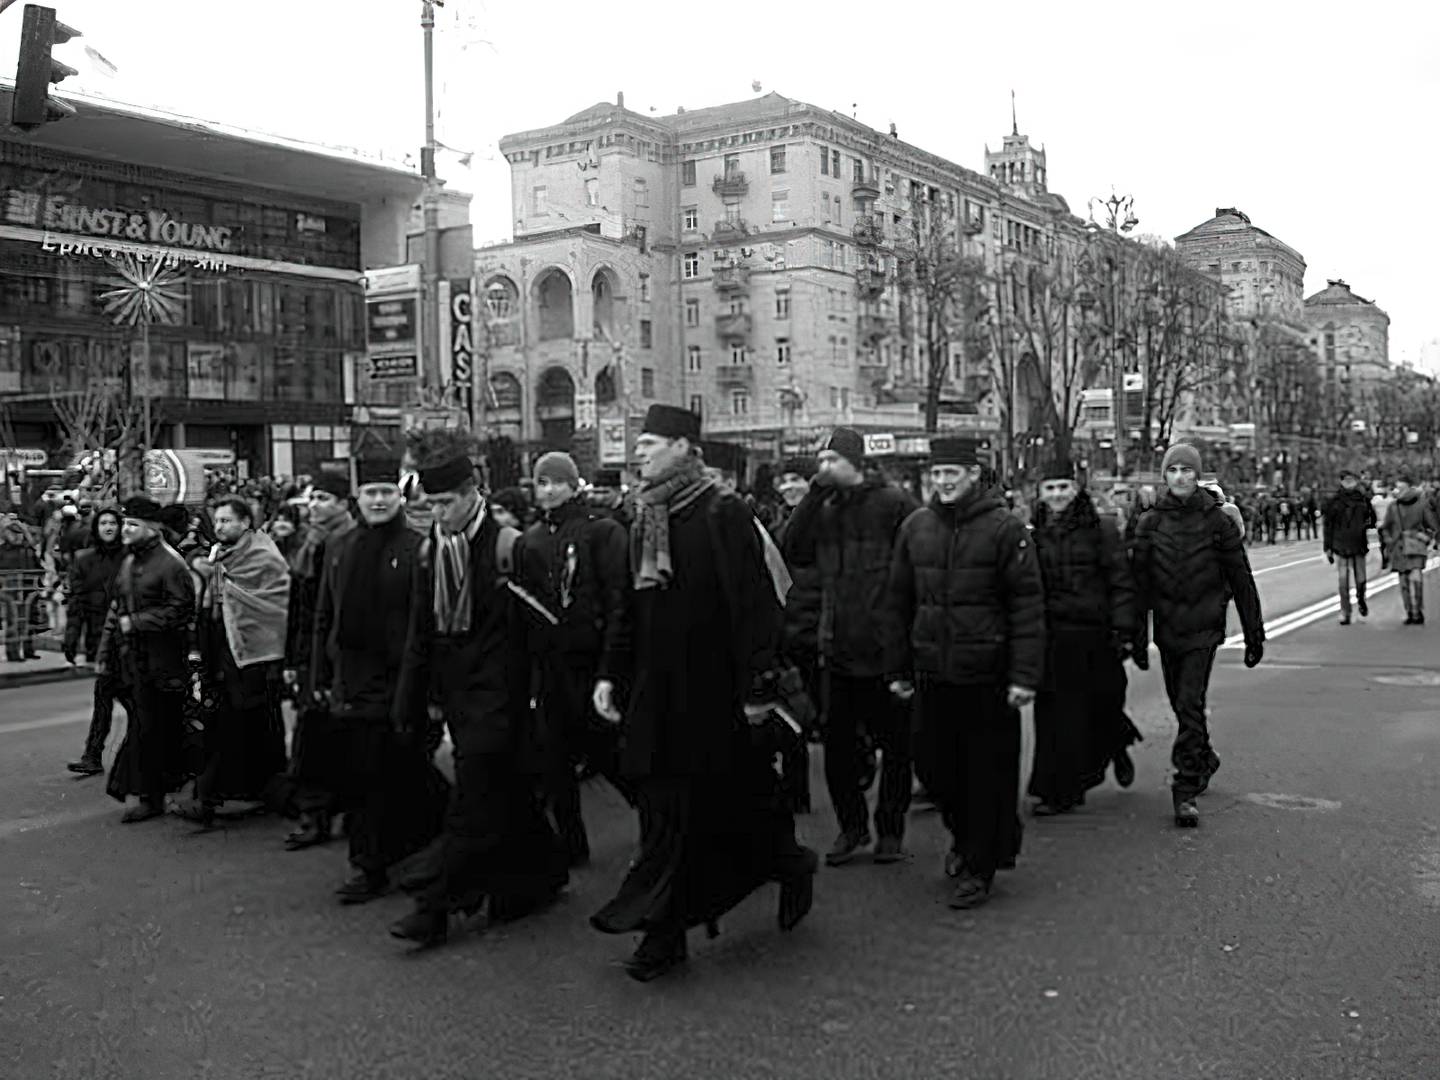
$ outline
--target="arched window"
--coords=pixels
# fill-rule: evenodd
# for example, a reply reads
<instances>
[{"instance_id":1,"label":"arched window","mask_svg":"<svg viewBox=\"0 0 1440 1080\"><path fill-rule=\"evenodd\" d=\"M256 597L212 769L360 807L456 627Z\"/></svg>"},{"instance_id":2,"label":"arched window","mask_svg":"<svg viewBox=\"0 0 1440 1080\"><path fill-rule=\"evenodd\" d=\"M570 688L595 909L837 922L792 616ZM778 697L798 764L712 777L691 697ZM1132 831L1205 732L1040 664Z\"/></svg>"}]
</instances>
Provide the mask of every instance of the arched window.
<instances>
[{"instance_id":1,"label":"arched window","mask_svg":"<svg viewBox=\"0 0 1440 1080\"><path fill-rule=\"evenodd\" d=\"M484 292L484 300L489 320L504 321L513 318L516 313L517 290L512 282L505 278L496 277L487 283Z\"/></svg>"},{"instance_id":2,"label":"arched window","mask_svg":"<svg viewBox=\"0 0 1440 1080\"><path fill-rule=\"evenodd\" d=\"M538 309L539 340L548 340L572 338L574 334L573 292L568 277L560 270L552 268L544 273L535 283L534 291Z\"/></svg>"}]
</instances>

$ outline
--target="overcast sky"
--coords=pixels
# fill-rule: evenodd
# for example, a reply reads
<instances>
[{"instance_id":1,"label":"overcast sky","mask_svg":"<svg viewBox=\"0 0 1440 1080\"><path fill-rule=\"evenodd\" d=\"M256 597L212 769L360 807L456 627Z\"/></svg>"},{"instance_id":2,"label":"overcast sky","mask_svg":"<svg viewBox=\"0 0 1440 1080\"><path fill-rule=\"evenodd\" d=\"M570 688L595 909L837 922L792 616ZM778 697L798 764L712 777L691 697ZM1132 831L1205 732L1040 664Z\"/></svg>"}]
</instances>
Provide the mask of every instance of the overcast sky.
<instances>
[{"instance_id":1,"label":"overcast sky","mask_svg":"<svg viewBox=\"0 0 1440 1080\"><path fill-rule=\"evenodd\" d=\"M469 171L443 156L440 169L453 186L473 191L477 241L509 235L508 170L494 145L504 133L552 124L623 89L631 110L664 113L749 98L753 79L771 91L850 114L882 131L895 121L902 139L980 171L985 143L996 145L1010 127L1010 89L1017 93L1020 129L1049 151L1050 185L1082 215L1092 195L1134 194L1141 232L1173 237L1231 205L1301 252L1307 262L1307 296L1338 276L1390 312L1392 357L1440 371L1440 314L1435 267L1440 245L1440 8L1417 0L1350 2L1081 3L1035 0L1027 5L934 3L934 15L916 14L926 4L723 2L677 5L657 0L626 0L624 4L451 0L438 13L440 140L477 153ZM420 0L142 0L52 0L60 16L120 69L111 79L88 67L79 41L61 51L83 75L67 84L208 119L336 144L413 154L424 136ZM16 54L21 4L0 15L0 69Z\"/></svg>"}]
</instances>

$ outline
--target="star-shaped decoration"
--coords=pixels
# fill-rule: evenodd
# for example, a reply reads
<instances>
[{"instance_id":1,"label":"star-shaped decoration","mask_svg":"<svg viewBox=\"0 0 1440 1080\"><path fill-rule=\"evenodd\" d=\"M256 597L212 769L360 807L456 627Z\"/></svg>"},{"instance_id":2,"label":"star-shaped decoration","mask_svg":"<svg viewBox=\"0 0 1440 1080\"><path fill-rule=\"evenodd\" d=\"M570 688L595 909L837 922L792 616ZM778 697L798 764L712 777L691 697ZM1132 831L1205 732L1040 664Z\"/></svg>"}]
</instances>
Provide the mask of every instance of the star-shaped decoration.
<instances>
[{"instance_id":1,"label":"star-shaped decoration","mask_svg":"<svg viewBox=\"0 0 1440 1080\"><path fill-rule=\"evenodd\" d=\"M185 299L184 274L155 260L139 259L132 255L121 255L112 264L120 282L119 286L101 294L105 312L118 324L133 326L177 323L183 315Z\"/></svg>"}]
</instances>

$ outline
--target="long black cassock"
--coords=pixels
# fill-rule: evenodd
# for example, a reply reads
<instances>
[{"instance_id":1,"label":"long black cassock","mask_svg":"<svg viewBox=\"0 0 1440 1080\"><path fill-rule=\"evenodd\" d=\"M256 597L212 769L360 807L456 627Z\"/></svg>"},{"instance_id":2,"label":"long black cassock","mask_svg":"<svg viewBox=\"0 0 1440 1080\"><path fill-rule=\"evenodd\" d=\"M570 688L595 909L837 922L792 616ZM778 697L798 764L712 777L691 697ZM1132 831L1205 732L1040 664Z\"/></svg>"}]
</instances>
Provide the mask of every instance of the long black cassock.
<instances>
[{"instance_id":1,"label":"long black cassock","mask_svg":"<svg viewBox=\"0 0 1440 1080\"><path fill-rule=\"evenodd\" d=\"M739 498L714 487L668 519L674 576L668 586L634 591L633 676L625 718L620 771L634 781L641 826L641 852L615 897L590 919L595 928L607 933L682 930L713 921L767 881L783 880L810 869L809 853L796 842L793 816L781 796L772 761L774 747L762 744L743 716L746 697L773 665L782 617L752 514Z\"/></svg>"}]
</instances>

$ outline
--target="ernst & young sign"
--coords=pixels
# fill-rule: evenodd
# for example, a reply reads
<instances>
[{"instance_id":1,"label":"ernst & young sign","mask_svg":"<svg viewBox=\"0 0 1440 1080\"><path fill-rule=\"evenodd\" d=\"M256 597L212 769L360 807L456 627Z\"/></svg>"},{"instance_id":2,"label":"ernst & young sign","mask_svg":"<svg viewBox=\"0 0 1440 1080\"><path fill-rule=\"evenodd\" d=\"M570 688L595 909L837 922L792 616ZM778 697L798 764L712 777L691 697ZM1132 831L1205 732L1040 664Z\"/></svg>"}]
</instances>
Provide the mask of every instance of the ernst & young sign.
<instances>
[{"instance_id":1,"label":"ernst & young sign","mask_svg":"<svg viewBox=\"0 0 1440 1080\"><path fill-rule=\"evenodd\" d=\"M219 252L230 252L233 232L232 227L183 221L162 210L135 212L111 208L98 208L69 203L61 196L53 196L45 200L43 222L45 229L60 232Z\"/></svg>"}]
</instances>

